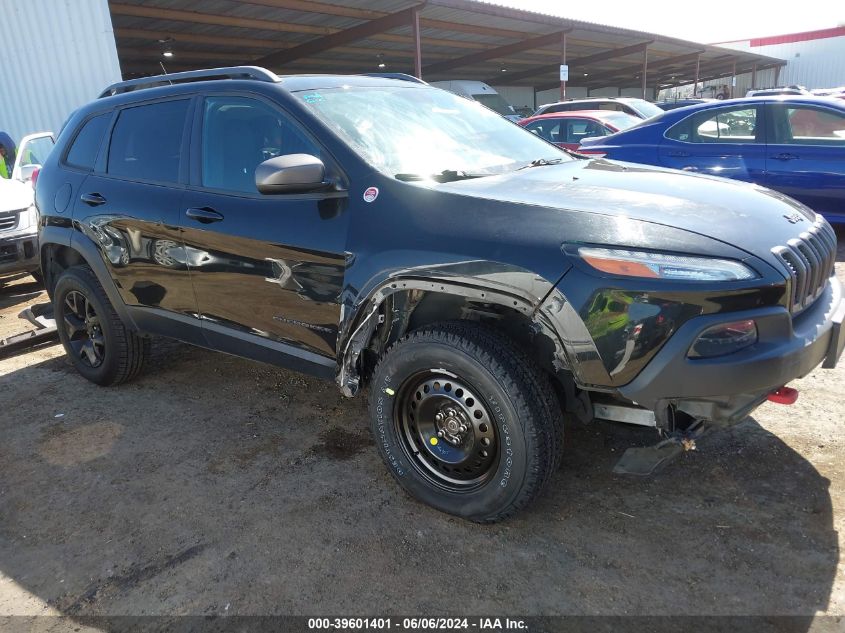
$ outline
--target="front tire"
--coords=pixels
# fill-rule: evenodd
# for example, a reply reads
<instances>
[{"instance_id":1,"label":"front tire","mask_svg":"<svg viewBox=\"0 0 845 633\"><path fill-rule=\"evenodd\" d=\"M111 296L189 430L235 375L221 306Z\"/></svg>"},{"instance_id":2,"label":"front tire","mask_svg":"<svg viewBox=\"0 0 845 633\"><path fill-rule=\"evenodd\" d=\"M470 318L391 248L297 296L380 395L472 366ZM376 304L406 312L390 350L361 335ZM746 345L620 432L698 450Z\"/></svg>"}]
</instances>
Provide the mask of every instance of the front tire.
<instances>
[{"instance_id":1,"label":"front tire","mask_svg":"<svg viewBox=\"0 0 845 633\"><path fill-rule=\"evenodd\" d=\"M53 307L60 340L67 354L80 374L90 381L103 386L117 385L134 378L142 369L151 349L149 339L141 338L124 325L93 272L86 266L76 266L65 270L58 278L53 295Z\"/></svg>"},{"instance_id":2,"label":"front tire","mask_svg":"<svg viewBox=\"0 0 845 633\"><path fill-rule=\"evenodd\" d=\"M548 378L514 342L491 328L468 322L449 322L429 326L410 333L387 350L375 370L370 390L370 412L372 430L381 455L394 477L406 491L421 501L447 513L479 522L494 522L510 516L531 502L546 486L560 462L563 437L563 416Z\"/></svg>"}]
</instances>

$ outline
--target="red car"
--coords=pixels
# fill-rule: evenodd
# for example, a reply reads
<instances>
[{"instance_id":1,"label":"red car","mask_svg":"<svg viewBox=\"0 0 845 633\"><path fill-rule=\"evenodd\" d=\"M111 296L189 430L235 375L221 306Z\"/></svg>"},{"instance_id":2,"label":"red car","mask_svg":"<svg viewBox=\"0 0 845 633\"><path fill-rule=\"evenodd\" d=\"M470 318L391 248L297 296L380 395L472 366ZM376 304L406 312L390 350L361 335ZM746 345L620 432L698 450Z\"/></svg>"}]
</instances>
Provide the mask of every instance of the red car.
<instances>
[{"instance_id":1,"label":"red car","mask_svg":"<svg viewBox=\"0 0 845 633\"><path fill-rule=\"evenodd\" d=\"M639 118L619 111L599 110L585 110L581 111L562 112L539 115L520 120L518 124L546 140L566 149L577 150L581 141L585 138L606 136L631 127L643 121Z\"/></svg>"}]
</instances>

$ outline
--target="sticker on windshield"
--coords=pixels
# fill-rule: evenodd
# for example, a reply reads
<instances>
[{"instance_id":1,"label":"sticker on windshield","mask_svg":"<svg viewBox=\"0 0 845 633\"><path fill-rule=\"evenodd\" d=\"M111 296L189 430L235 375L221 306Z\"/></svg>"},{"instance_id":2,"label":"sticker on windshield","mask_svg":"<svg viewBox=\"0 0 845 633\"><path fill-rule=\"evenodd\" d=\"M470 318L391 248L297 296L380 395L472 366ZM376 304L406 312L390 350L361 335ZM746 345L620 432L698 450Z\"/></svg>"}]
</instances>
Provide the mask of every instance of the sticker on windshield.
<instances>
[{"instance_id":1,"label":"sticker on windshield","mask_svg":"<svg viewBox=\"0 0 845 633\"><path fill-rule=\"evenodd\" d=\"M376 187L368 187L363 194L363 198L365 202L370 203L376 200L379 194L379 189Z\"/></svg>"},{"instance_id":2,"label":"sticker on windshield","mask_svg":"<svg viewBox=\"0 0 845 633\"><path fill-rule=\"evenodd\" d=\"M303 100L308 103L314 103L323 100L323 96L318 93L309 93L302 96Z\"/></svg>"}]
</instances>

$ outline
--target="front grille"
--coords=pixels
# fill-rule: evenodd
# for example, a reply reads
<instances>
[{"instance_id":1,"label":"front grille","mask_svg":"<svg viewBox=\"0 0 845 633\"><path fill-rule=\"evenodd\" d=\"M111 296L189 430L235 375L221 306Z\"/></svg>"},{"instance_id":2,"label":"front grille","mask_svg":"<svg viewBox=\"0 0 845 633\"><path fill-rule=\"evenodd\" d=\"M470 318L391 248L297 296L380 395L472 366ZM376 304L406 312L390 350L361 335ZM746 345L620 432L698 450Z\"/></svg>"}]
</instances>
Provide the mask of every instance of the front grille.
<instances>
[{"instance_id":1,"label":"front grille","mask_svg":"<svg viewBox=\"0 0 845 633\"><path fill-rule=\"evenodd\" d=\"M18 212L13 212L10 214L0 214L0 231L8 230L12 229L16 227L18 223Z\"/></svg>"},{"instance_id":2,"label":"front grille","mask_svg":"<svg viewBox=\"0 0 845 633\"><path fill-rule=\"evenodd\" d=\"M799 313L811 305L822 293L829 277L833 274L837 245L836 236L829 224L822 221L790 241L784 246L775 247L772 251L786 267L790 277L791 300L790 309L793 314Z\"/></svg>"}]
</instances>

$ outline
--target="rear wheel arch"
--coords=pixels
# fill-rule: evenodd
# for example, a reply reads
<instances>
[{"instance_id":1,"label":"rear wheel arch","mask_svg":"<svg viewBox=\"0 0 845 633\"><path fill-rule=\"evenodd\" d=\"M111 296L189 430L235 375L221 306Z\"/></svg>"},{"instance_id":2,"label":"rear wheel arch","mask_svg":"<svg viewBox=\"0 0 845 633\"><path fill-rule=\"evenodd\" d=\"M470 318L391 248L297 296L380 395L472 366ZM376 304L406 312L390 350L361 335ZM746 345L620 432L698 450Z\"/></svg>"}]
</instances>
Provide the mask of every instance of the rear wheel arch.
<instances>
[{"instance_id":1,"label":"rear wheel arch","mask_svg":"<svg viewBox=\"0 0 845 633\"><path fill-rule=\"evenodd\" d=\"M105 264L99 251L93 242L86 237L76 234L69 234L64 230L51 231L48 226L40 235L40 249L41 267L44 277L45 288L52 300L56 282L63 271L75 266L86 266L91 270L108 298L115 311L129 330L135 332L140 331L126 307Z\"/></svg>"}]
</instances>

